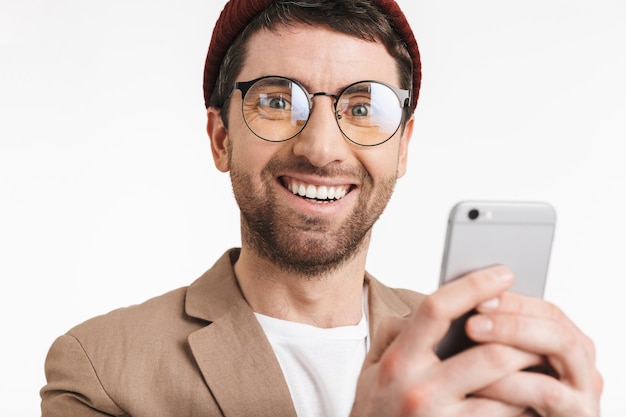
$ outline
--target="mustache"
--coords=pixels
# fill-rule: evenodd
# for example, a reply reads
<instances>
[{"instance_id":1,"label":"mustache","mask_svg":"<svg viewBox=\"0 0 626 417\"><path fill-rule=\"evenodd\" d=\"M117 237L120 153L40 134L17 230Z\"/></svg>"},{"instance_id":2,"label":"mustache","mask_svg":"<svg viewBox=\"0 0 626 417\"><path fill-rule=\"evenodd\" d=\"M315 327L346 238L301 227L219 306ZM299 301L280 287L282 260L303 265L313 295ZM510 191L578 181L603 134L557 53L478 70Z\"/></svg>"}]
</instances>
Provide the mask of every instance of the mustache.
<instances>
[{"instance_id":1,"label":"mustache","mask_svg":"<svg viewBox=\"0 0 626 417\"><path fill-rule=\"evenodd\" d=\"M308 159L304 157L291 158L285 159L275 156L265 166L262 171L263 175L275 176L279 172L295 172L322 177L334 177L339 176L363 179L370 176L363 166L351 167L341 166L339 163L321 167L316 166L310 163Z\"/></svg>"}]
</instances>

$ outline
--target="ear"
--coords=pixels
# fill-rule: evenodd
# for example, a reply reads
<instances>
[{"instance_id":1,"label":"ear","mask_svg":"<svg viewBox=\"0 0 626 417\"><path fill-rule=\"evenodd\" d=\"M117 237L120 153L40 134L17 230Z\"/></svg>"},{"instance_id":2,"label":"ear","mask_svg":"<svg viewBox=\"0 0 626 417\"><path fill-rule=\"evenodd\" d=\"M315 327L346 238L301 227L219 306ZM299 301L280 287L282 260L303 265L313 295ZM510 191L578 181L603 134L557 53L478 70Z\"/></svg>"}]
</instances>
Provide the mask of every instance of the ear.
<instances>
[{"instance_id":1,"label":"ear","mask_svg":"<svg viewBox=\"0 0 626 417\"><path fill-rule=\"evenodd\" d=\"M397 178L400 178L405 175L407 168L408 150L408 146L413 133L414 123L414 116L411 117L405 126L400 139L399 150L398 165L397 174Z\"/></svg>"},{"instance_id":2,"label":"ear","mask_svg":"<svg viewBox=\"0 0 626 417\"><path fill-rule=\"evenodd\" d=\"M220 109L213 107L209 107L207 110L207 131L211 144L211 149L215 165L217 169L223 172L229 171L229 161L228 148L227 144L229 139L227 130L223 122Z\"/></svg>"}]
</instances>

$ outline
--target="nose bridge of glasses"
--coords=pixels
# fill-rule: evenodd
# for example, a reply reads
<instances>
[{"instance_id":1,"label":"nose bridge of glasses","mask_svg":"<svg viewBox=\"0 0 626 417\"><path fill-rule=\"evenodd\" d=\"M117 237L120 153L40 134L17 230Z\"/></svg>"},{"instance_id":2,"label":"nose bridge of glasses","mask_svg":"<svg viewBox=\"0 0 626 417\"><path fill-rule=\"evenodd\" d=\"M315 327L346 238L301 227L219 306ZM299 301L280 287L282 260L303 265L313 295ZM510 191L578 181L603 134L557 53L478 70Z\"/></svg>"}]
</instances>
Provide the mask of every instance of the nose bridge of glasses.
<instances>
[{"instance_id":1,"label":"nose bridge of glasses","mask_svg":"<svg viewBox=\"0 0 626 417\"><path fill-rule=\"evenodd\" d=\"M324 96L331 97L333 100L334 105L336 105L337 101L338 101L339 97L338 95L326 92L320 91L321 92L317 92L308 94L311 105L313 105L313 98L320 96Z\"/></svg>"},{"instance_id":2,"label":"nose bridge of glasses","mask_svg":"<svg viewBox=\"0 0 626 417\"><path fill-rule=\"evenodd\" d=\"M326 92L320 91L321 92L310 93L308 94L311 111L312 111L314 104L313 99L316 97L324 96L332 98L333 110L334 110L335 118L339 116L337 112L337 104L339 99L338 95Z\"/></svg>"}]
</instances>

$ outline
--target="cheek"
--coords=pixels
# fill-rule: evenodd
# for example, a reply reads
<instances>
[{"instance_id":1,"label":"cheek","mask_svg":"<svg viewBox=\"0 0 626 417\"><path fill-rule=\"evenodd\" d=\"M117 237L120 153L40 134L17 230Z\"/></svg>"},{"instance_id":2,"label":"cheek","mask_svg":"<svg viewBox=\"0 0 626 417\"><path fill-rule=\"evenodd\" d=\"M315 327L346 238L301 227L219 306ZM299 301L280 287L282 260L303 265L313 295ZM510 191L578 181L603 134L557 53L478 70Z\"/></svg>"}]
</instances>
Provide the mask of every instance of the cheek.
<instances>
[{"instance_id":1,"label":"cheek","mask_svg":"<svg viewBox=\"0 0 626 417\"><path fill-rule=\"evenodd\" d=\"M236 169L240 172L245 172L247 176L255 182L264 181L261 177L263 171L271 159L275 157L280 148L280 144L264 141L253 135L244 124L243 129L246 129L231 133L230 159L231 169Z\"/></svg>"},{"instance_id":2,"label":"cheek","mask_svg":"<svg viewBox=\"0 0 626 417\"><path fill-rule=\"evenodd\" d=\"M288 147L292 145L292 141L276 143L269 142L259 138L251 132L243 119L240 106L234 105L229 110L229 126L228 130L229 142L229 158L231 170L235 169L238 175L245 175L250 184L258 184L272 180L267 178L261 178L263 175L263 171L271 160L278 154L283 154L288 152Z\"/></svg>"},{"instance_id":3,"label":"cheek","mask_svg":"<svg viewBox=\"0 0 626 417\"><path fill-rule=\"evenodd\" d=\"M253 135L241 119L231 117L232 124L229 127L229 151L231 164L235 164L242 169L248 170L246 167L252 168L257 160L259 159L262 153L260 149L258 149L260 140Z\"/></svg>"},{"instance_id":4,"label":"cheek","mask_svg":"<svg viewBox=\"0 0 626 417\"><path fill-rule=\"evenodd\" d=\"M231 167L236 167L238 170L246 172L253 176L261 171L263 166L261 162L263 158L261 153L257 151L251 146L247 146L246 140L240 139L234 143L231 149Z\"/></svg>"},{"instance_id":5,"label":"cheek","mask_svg":"<svg viewBox=\"0 0 626 417\"><path fill-rule=\"evenodd\" d=\"M379 147L369 148L365 150L365 152L360 155L360 162L373 179L394 177L397 175L399 168L399 155L396 143L391 144L391 146L383 148ZM386 144L380 145L385 147Z\"/></svg>"}]
</instances>

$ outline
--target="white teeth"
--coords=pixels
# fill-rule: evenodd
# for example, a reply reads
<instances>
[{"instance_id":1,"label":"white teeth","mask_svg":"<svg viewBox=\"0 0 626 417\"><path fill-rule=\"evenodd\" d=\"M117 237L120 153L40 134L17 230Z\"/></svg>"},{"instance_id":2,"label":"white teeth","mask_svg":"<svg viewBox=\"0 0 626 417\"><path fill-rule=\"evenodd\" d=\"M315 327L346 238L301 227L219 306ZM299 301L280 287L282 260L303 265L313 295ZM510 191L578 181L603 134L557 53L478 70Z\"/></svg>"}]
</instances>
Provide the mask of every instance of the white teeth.
<instances>
[{"instance_id":1,"label":"white teeth","mask_svg":"<svg viewBox=\"0 0 626 417\"><path fill-rule=\"evenodd\" d=\"M328 197L328 190L326 186L319 186L317 192L317 199L327 199Z\"/></svg>"},{"instance_id":2,"label":"white teeth","mask_svg":"<svg viewBox=\"0 0 626 417\"><path fill-rule=\"evenodd\" d=\"M323 200L333 200L343 198L347 193L346 187L323 186L307 185L300 183L293 182L288 188L293 194L312 199Z\"/></svg>"}]
</instances>

